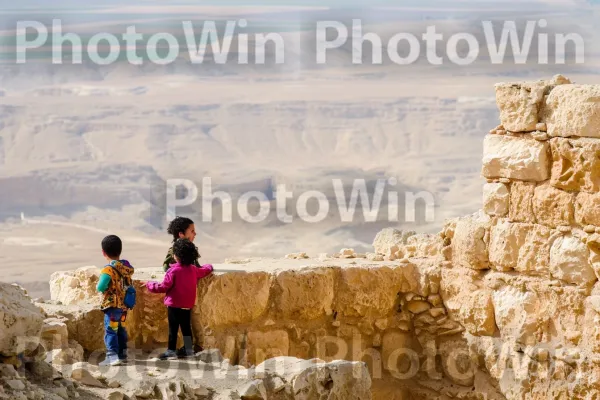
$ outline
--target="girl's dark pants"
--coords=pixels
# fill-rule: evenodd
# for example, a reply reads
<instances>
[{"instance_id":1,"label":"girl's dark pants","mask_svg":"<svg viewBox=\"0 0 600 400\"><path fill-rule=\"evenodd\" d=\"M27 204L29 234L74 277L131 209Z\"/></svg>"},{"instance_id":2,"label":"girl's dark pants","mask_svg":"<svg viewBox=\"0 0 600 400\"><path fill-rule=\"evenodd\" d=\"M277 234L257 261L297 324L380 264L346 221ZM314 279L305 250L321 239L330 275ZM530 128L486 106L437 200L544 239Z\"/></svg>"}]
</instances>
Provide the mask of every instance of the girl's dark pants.
<instances>
[{"instance_id":1,"label":"girl's dark pants","mask_svg":"<svg viewBox=\"0 0 600 400\"><path fill-rule=\"evenodd\" d=\"M187 351L193 351L192 329L191 324L191 310L187 309L176 308L168 307L169 336L168 343L168 350L177 351L176 345L177 347L178 332L181 327L181 330L184 342L184 346Z\"/></svg>"}]
</instances>

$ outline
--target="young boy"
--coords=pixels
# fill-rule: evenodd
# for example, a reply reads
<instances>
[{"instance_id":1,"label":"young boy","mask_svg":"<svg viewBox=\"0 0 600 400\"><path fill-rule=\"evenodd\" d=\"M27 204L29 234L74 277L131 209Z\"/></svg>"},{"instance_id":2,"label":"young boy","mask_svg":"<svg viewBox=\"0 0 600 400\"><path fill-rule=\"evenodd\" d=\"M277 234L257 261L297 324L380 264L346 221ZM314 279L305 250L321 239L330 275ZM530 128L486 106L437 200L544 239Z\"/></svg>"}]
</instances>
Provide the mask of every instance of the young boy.
<instances>
[{"instance_id":1,"label":"young boy","mask_svg":"<svg viewBox=\"0 0 600 400\"><path fill-rule=\"evenodd\" d=\"M170 222L167 232L173 236L173 244L179 239L186 239L193 243L196 236L194 222L188 218L178 216ZM173 253L173 247L170 247L163 263L163 269L166 273L171 265L176 263ZM193 265L199 268L202 267L196 259L193 264ZM197 257L200 257L199 253Z\"/></svg>"},{"instance_id":2,"label":"young boy","mask_svg":"<svg viewBox=\"0 0 600 400\"><path fill-rule=\"evenodd\" d=\"M121 324L126 320L127 308L124 304L124 285L131 285L134 269L127 260L121 260L122 244L121 239L114 235L108 235L101 243L103 256L110 262L101 271L97 288L99 292L103 293L103 300L101 306L104 316L105 343L107 351L105 360L98 366L115 366L127 362L127 342L128 338L126 330Z\"/></svg>"}]
</instances>

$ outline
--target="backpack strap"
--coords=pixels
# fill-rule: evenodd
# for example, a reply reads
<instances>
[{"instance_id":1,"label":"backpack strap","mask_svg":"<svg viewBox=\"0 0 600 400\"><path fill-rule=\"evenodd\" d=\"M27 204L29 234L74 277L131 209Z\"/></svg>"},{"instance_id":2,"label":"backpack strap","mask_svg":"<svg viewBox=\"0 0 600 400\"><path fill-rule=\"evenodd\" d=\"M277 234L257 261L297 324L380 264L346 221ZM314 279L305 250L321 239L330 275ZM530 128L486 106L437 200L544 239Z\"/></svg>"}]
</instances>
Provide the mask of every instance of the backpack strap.
<instances>
[{"instance_id":1,"label":"backpack strap","mask_svg":"<svg viewBox=\"0 0 600 400\"><path fill-rule=\"evenodd\" d=\"M121 281L123 287L126 286L125 280L123 276L113 265L109 264L106 266L109 266L118 274Z\"/></svg>"}]
</instances>

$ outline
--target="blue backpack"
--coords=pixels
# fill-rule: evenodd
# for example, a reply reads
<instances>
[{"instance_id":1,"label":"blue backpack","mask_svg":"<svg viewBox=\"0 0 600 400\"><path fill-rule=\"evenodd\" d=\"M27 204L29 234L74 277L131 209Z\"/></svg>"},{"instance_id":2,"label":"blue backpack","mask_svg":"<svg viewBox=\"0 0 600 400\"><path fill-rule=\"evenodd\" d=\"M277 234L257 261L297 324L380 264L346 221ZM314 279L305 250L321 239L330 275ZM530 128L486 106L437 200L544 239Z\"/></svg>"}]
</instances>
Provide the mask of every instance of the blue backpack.
<instances>
[{"instance_id":1,"label":"blue backpack","mask_svg":"<svg viewBox=\"0 0 600 400\"><path fill-rule=\"evenodd\" d=\"M120 276L123 287L125 293L123 302L125 306L129 309L133 309L136 304L136 289L134 288L132 279L128 278L129 284L126 284L125 280L120 272L115 268L111 265L115 272Z\"/></svg>"}]
</instances>

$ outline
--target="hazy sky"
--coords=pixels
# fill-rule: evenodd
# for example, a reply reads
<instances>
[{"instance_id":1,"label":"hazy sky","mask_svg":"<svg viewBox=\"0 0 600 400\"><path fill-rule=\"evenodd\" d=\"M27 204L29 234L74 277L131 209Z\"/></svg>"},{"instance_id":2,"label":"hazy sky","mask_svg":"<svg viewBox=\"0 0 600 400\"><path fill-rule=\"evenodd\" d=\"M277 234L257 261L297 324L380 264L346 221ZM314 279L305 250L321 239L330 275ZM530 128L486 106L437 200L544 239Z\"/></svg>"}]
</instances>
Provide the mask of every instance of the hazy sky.
<instances>
[{"instance_id":1,"label":"hazy sky","mask_svg":"<svg viewBox=\"0 0 600 400\"><path fill-rule=\"evenodd\" d=\"M131 6L137 4L149 4L165 6L185 4L204 5L227 5L262 6L271 5L275 6L286 5L309 6L364 7L387 6L412 6L427 7L440 5L460 7L465 5L514 3L516 5L520 3L535 3L555 5L571 5L599 2L595 0L547 0L505 1L499 2L495 0L367 0L248 0L219 0L205 1L183 0L172 1L156 0L136 0L124 2L120 0L93 0L89 1L71 0L17 0L0 0L0 7L4 9L17 9L34 7L48 9L71 7L79 8L117 6Z\"/></svg>"}]
</instances>

